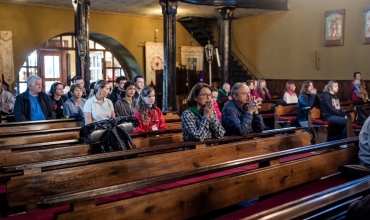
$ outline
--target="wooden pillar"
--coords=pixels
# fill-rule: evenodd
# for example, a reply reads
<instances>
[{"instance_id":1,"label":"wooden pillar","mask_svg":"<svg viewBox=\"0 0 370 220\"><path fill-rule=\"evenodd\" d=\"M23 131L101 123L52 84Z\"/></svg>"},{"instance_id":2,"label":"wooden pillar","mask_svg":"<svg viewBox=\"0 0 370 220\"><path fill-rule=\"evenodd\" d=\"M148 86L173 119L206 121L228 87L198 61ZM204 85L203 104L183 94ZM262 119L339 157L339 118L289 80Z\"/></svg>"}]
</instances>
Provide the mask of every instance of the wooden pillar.
<instances>
[{"instance_id":1,"label":"wooden pillar","mask_svg":"<svg viewBox=\"0 0 370 220\"><path fill-rule=\"evenodd\" d=\"M74 7L75 35L76 44L75 48L76 56L76 76L80 76L84 78L85 84L85 89L89 89L90 81L90 71L89 48L89 18L90 4L90 0L71 0Z\"/></svg>"},{"instance_id":2,"label":"wooden pillar","mask_svg":"<svg viewBox=\"0 0 370 220\"><path fill-rule=\"evenodd\" d=\"M173 111L176 106L176 44L176 18L178 3L178 1L164 0L159 0L159 4L162 6L162 10L164 25L164 59L163 82L163 93L162 112Z\"/></svg>"},{"instance_id":3,"label":"wooden pillar","mask_svg":"<svg viewBox=\"0 0 370 220\"><path fill-rule=\"evenodd\" d=\"M219 11L221 15L221 37L220 41L221 59L221 86L225 83L230 83L230 76L231 72L230 72L231 50L231 22L233 18L233 13L235 8L231 7L223 7L225 8L220 8Z\"/></svg>"}]
</instances>

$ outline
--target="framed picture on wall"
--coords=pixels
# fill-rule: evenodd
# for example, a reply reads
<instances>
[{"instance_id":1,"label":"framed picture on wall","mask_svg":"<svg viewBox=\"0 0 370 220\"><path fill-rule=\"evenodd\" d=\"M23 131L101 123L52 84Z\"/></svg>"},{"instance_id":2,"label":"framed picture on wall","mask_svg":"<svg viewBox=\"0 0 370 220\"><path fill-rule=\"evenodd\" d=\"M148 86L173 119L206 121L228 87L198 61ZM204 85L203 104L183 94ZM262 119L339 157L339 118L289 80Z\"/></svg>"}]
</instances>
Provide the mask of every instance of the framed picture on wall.
<instances>
[{"instance_id":1,"label":"framed picture on wall","mask_svg":"<svg viewBox=\"0 0 370 220\"><path fill-rule=\"evenodd\" d=\"M366 5L365 7L364 5L364 42L365 44L369 44L370 42L370 5Z\"/></svg>"},{"instance_id":2,"label":"framed picture on wall","mask_svg":"<svg viewBox=\"0 0 370 220\"><path fill-rule=\"evenodd\" d=\"M326 11L325 14L325 41L324 45L327 46L342 46L344 43L344 33L345 13L345 9L339 9L341 10Z\"/></svg>"}]
</instances>

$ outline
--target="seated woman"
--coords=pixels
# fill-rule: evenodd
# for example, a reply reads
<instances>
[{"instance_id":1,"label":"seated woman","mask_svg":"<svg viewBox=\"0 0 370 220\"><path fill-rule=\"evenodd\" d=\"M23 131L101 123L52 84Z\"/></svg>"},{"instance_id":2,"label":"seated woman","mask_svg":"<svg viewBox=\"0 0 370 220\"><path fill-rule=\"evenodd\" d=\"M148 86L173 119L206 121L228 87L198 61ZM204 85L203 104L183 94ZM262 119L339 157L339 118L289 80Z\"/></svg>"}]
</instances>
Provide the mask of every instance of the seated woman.
<instances>
[{"instance_id":1,"label":"seated woman","mask_svg":"<svg viewBox=\"0 0 370 220\"><path fill-rule=\"evenodd\" d=\"M362 79L361 73L359 72L355 72L354 75L354 80L351 85L352 93L352 101L357 102L361 102L361 101L365 102L370 101L367 93L365 84Z\"/></svg>"},{"instance_id":2,"label":"seated woman","mask_svg":"<svg viewBox=\"0 0 370 220\"><path fill-rule=\"evenodd\" d=\"M72 97L67 100L67 101L63 103L63 115L67 118L81 118L82 120L81 125L85 125L83 111L85 103L86 103L86 99L82 98L81 98L83 94L83 89L82 85L78 84L72 84L70 88L70 92L72 96Z\"/></svg>"},{"instance_id":3,"label":"seated woman","mask_svg":"<svg viewBox=\"0 0 370 220\"><path fill-rule=\"evenodd\" d=\"M311 108L314 106L319 106L320 102L316 94L317 92L313 85L311 81L306 81L304 82L303 82L299 97L298 96L297 111L297 120L301 127L307 128L308 126L308 112L307 107Z\"/></svg>"},{"instance_id":4,"label":"seated woman","mask_svg":"<svg viewBox=\"0 0 370 220\"><path fill-rule=\"evenodd\" d=\"M217 102L218 94L218 90L217 88L212 86L211 89L212 95L212 99L214 102L214 109L217 115L217 117L219 121L220 123L221 121L221 111L220 113L219 107Z\"/></svg>"},{"instance_id":5,"label":"seated woman","mask_svg":"<svg viewBox=\"0 0 370 220\"><path fill-rule=\"evenodd\" d=\"M55 113L56 113L56 119L60 119L65 116L63 116L63 103L67 101L68 97L63 94L64 93L63 88L63 84L60 82L56 82L52 84L49 91L49 94L53 104Z\"/></svg>"},{"instance_id":6,"label":"seated woman","mask_svg":"<svg viewBox=\"0 0 370 220\"><path fill-rule=\"evenodd\" d=\"M346 138L347 137L346 130L347 121L345 113L342 110L340 106L339 99L336 95L339 89L338 84L336 81L332 80L327 83L324 89L324 92L322 96L320 108L321 112L322 119L325 121L329 122L334 123L344 128L342 132L342 138Z\"/></svg>"},{"instance_id":7,"label":"seated woman","mask_svg":"<svg viewBox=\"0 0 370 220\"><path fill-rule=\"evenodd\" d=\"M94 88L90 93L89 98L86 102L84 106L83 112L84 114L85 123L88 124L99 121L114 118L115 114L113 104L107 97L109 95L110 89L110 84L107 82L103 80L98 80L95 84Z\"/></svg>"},{"instance_id":8,"label":"seated woman","mask_svg":"<svg viewBox=\"0 0 370 220\"><path fill-rule=\"evenodd\" d=\"M223 138L225 131L218 120L215 110L214 104L214 100L212 98L212 92L210 86L206 84L202 83L197 83L192 89L187 99L187 103L189 108L182 113L181 117L182 123L182 127L183 141L202 141L209 138Z\"/></svg>"},{"instance_id":9,"label":"seated woman","mask_svg":"<svg viewBox=\"0 0 370 220\"><path fill-rule=\"evenodd\" d=\"M262 99L263 102L267 102L272 100L271 96L268 89L267 90L266 84L266 80L264 79L259 79L258 81L257 88L257 92L258 96Z\"/></svg>"},{"instance_id":10,"label":"seated woman","mask_svg":"<svg viewBox=\"0 0 370 220\"><path fill-rule=\"evenodd\" d=\"M136 99L133 97L135 93L137 87L135 82L131 81L127 81L124 85L122 90L115 105L115 108L116 116L132 116L134 115L134 111Z\"/></svg>"},{"instance_id":11,"label":"seated woman","mask_svg":"<svg viewBox=\"0 0 370 220\"><path fill-rule=\"evenodd\" d=\"M254 88L256 87L255 80L248 80L246 83L247 87L248 86L250 90L250 95L253 96L254 96L254 97L258 102L262 102L262 99L257 92L258 91Z\"/></svg>"},{"instance_id":12,"label":"seated woman","mask_svg":"<svg viewBox=\"0 0 370 220\"><path fill-rule=\"evenodd\" d=\"M150 87L145 87L141 92L138 98L136 106L136 109L134 113L134 117L135 117L139 120L140 124L138 126L135 130L135 132L142 132L160 130L165 130L166 128L166 124L164 118L164 117L161 111L155 104L155 92L154 88Z\"/></svg>"},{"instance_id":13,"label":"seated woman","mask_svg":"<svg viewBox=\"0 0 370 220\"><path fill-rule=\"evenodd\" d=\"M298 102L298 98L295 92L295 90L296 88L294 83L292 82L287 82L285 89L285 94L284 92L283 100L288 104L292 103L296 103Z\"/></svg>"}]
</instances>

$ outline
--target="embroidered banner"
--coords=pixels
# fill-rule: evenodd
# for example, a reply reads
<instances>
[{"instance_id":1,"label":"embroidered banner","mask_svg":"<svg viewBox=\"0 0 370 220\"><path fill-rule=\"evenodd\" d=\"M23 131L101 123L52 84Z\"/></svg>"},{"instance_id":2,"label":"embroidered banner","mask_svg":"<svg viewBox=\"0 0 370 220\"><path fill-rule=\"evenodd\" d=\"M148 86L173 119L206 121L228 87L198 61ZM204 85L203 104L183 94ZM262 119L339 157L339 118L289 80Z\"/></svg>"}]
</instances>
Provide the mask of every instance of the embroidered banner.
<instances>
[{"instance_id":1,"label":"embroidered banner","mask_svg":"<svg viewBox=\"0 0 370 220\"><path fill-rule=\"evenodd\" d=\"M163 43L150 42L146 42L145 45L145 56L146 62L145 66L146 76L146 85L150 85L152 82L155 86L156 84L155 75L155 71L163 69L164 67Z\"/></svg>"},{"instance_id":2,"label":"embroidered banner","mask_svg":"<svg viewBox=\"0 0 370 220\"><path fill-rule=\"evenodd\" d=\"M199 71L203 70L204 54L204 47L196 46L181 46L181 63L182 65L186 65L186 68L189 69Z\"/></svg>"},{"instance_id":3,"label":"embroidered banner","mask_svg":"<svg viewBox=\"0 0 370 220\"><path fill-rule=\"evenodd\" d=\"M13 84L15 82L14 67L13 57L12 38L12 32L10 31L0 31L0 77L4 76L4 81L9 85Z\"/></svg>"}]
</instances>

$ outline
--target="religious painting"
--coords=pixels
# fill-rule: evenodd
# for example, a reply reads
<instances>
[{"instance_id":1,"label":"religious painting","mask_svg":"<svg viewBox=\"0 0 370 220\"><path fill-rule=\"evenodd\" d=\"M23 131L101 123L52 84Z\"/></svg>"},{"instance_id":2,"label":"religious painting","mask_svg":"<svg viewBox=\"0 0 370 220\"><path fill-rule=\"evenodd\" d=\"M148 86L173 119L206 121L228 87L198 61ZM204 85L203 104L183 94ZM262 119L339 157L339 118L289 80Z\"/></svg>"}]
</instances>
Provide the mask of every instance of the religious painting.
<instances>
[{"instance_id":1,"label":"religious painting","mask_svg":"<svg viewBox=\"0 0 370 220\"><path fill-rule=\"evenodd\" d=\"M188 58L188 69L191 70L196 70L197 62L197 58Z\"/></svg>"},{"instance_id":2,"label":"religious painting","mask_svg":"<svg viewBox=\"0 0 370 220\"><path fill-rule=\"evenodd\" d=\"M181 65L186 65L186 68L192 70L200 71L203 70L204 58L204 47L198 46L181 46Z\"/></svg>"},{"instance_id":3,"label":"religious painting","mask_svg":"<svg viewBox=\"0 0 370 220\"><path fill-rule=\"evenodd\" d=\"M364 42L365 44L369 44L370 42L370 5L368 5L364 7Z\"/></svg>"},{"instance_id":4,"label":"religious painting","mask_svg":"<svg viewBox=\"0 0 370 220\"><path fill-rule=\"evenodd\" d=\"M161 70L164 68L163 43L151 42L146 42L145 45L145 61L146 59L145 66L145 79L146 85L148 85L152 84L156 85L155 72L157 70Z\"/></svg>"},{"instance_id":5,"label":"religious painting","mask_svg":"<svg viewBox=\"0 0 370 220\"><path fill-rule=\"evenodd\" d=\"M325 46L342 46L344 43L344 29L345 13L345 9L339 9L341 10L326 11L325 14Z\"/></svg>"}]
</instances>

